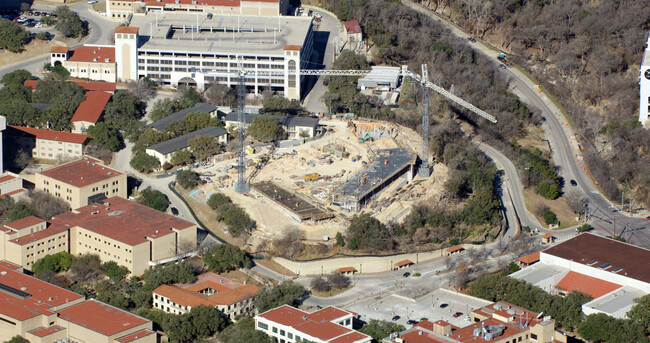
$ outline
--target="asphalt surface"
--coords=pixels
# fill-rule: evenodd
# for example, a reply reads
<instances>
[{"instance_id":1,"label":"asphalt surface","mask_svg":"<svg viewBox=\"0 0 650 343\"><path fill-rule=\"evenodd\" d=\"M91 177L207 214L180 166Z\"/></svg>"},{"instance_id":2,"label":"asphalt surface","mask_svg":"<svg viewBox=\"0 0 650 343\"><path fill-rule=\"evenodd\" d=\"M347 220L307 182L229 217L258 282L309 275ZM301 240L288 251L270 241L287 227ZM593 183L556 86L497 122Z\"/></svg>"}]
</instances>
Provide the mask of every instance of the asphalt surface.
<instances>
[{"instance_id":1,"label":"asphalt surface","mask_svg":"<svg viewBox=\"0 0 650 343\"><path fill-rule=\"evenodd\" d=\"M80 41L70 41L71 47L75 47L84 44L108 44L110 34L119 23L104 18L89 11L90 6L85 0L74 4L68 5L72 10L78 13L81 19L88 22L89 34ZM24 69L29 71L33 74L46 63L50 61L49 54L43 54L42 56L34 57L27 60L0 68L0 77L5 74L18 69ZM54 11L57 5L50 5L36 4L31 7L31 10L38 11ZM48 31L53 34L57 34L53 27L48 29L28 29L35 32L41 31Z\"/></svg>"}]
</instances>

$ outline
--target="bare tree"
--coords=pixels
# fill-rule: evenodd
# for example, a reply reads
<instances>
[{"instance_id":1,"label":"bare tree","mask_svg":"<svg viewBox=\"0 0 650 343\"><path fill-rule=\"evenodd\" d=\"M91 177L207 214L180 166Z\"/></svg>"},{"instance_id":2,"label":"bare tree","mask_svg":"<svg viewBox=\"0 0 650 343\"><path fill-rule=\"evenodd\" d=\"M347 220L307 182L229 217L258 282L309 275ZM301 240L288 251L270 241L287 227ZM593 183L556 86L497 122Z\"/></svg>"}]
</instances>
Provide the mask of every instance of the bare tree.
<instances>
[{"instance_id":1,"label":"bare tree","mask_svg":"<svg viewBox=\"0 0 650 343\"><path fill-rule=\"evenodd\" d=\"M350 278L346 276L336 272L332 273L332 274L328 275L327 279L329 283L332 287L337 288L343 288L350 284Z\"/></svg>"},{"instance_id":2,"label":"bare tree","mask_svg":"<svg viewBox=\"0 0 650 343\"><path fill-rule=\"evenodd\" d=\"M52 217L70 210L69 204L63 200L43 191L34 191L30 194L31 202L32 206L34 210L36 216L44 220L50 220Z\"/></svg>"},{"instance_id":3,"label":"bare tree","mask_svg":"<svg viewBox=\"0 0 650 343\"><path fill-rule=\"evenodd\" d=\"M319 276L311 280L310 285L310 286L313 290L321 292L325 292L329 290L331 286L330 285L326 279L322 276Z\"/></svg>"},{"instance_id":4,"label":"bare tree","mask_svg":"<svg viewBox=\"0 0 650 343\"><path fill-rule=\"evenodd\" d=\"M153 98L155 94L155 90L151 86L150 82L145 78L141 78L136 81L133 80L128 82L127 86L129 91L139 99L145 102Z\"/></svg>"},{"instance_id":5,"label":"bare tree","mask_svg":"<svg viewBox=\"0 0 650 343\"><path fill-rule=\"evenodd\" d=\"M578 214L585 210L585 209L588 204L588 199L584 197L576 191L572 190L565 195L566 200L569 207L573 212Z\"/></svg>"},{"instance_id":6,"label":"bare tree","mask_svg":"<svg viewBox=\"0 0 650 343\"><path fill-rule=\"evenodd\" d=\"M283 256L289 258L293 258L297 254L303 251L305 246L303 242L301 241L305 239L304 233L301 229L293 227L285 229L283 236L274 240L274 251L276 255Z\"/></svg>"}]
</instances>

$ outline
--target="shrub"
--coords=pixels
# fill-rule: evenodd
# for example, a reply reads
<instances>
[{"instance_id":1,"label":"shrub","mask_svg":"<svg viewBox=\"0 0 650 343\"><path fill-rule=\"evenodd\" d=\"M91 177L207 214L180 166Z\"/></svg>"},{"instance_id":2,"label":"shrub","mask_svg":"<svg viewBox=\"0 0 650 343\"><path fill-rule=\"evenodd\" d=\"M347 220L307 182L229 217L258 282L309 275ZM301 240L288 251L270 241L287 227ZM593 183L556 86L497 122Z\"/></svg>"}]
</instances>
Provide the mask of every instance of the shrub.
<instances>
[{"instance_id":1,"label":"shrub","mask_svg":"<svg viewBox=\"0 0 650 343\"><path fill-rule=\"evenodd\" d=\"M546 208L546 209L543 216L546 224L549 225L553 224L553 225L558 223L557 215L548 208Z\"/></svg>"},{"instance_id":2,"label":"shrub","mask_svg":"<svg viewBox=\"0 0 650 343\"><path fill-rule=\"evenodd\" d=\"M133 157L129 163L131 167L140 172L146 173L150 173L160 168L160 162L155 156L149 155L144 152L139 152Z\"/></svg>"},{"instance_id":3,"label":"shrub","mask_svg":"<svg viewBox=\"0 0 650 343\"><path fill-rule=\"evenodd\" d=\"M191 189L197 186L198 185L199 177L198 173L195 172L190 170L183 170L176 175L176 182L182 187L186 189Z\"/></svg>"},{"instance_id":4,"label":"shrub","mask_svg":"<svg viewBox=\"0 0 650 343\"><path fill-rule=\"evenodd\" d=\"M150 188L146 188L140 192L140 197L138 200L139 203L162 212L166 211L170 203L170 202L167 196L161 192L157 190L153 190Z\"/></svg>"}]
</instances>

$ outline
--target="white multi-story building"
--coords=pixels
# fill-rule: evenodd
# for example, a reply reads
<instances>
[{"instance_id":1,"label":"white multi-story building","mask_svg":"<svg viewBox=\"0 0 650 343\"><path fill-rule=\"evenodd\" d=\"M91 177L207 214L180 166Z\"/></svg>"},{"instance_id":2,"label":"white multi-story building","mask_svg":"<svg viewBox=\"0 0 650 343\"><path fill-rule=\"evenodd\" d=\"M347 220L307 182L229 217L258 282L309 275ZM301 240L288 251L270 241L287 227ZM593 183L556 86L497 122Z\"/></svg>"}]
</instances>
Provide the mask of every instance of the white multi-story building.
<instances>
[{"instance_id":1,"label":"white multi-story building","mask_svg":"<svg viewBox=\"0 0 650 343\"><path fill-rule=\"evenodd\" d=\"M213 82L236 87L240 67L246 69L245 86L249 92L259 93L266 89L283 93L288 99L301 99L301 82L300 69L307 68L312 52L313 40L312 17L241 15L216 15L201 13L189 13L151 12L147 14L133 16L129 26L121 26L115 29L115 43L114 47L115 73L87 73L90 67L84 66L86 74L77 76L95 80L105 80L109 74L115 77L109 81L128 81L146 77L163 85L175 87L182 85L194 86L203 91ZM79 53L70 54L57 47L51 56L52 64L60 63L67 68L71 63L70 59ZM84 53L84 62L90 58L90 63L104 62L111 59L103 56L95 62L94 52L99 53L99 47L94 47ZM75 73L83 66L75 65ZM101 47L105 51L109 51L109 47Z\"/></svg>"},{"instance_id":2,"label":"white multi-story building","mask_svg":"<svg viewBox=\"0 0 650 343\"><path fill-rule=\"evenodd\" d=\"M573 291L578 291L589 295L594 299L583 305L582 309L585 314L604 313L619 318L625 318L626 314L634 304L634 299L650 293L650 269L647 264L650 259L650 250L589 233L584 233L540 252L539 262L510 275L511 276L531 283L553 294L565 295Z\"/></svg>"},{"instance_id":3,"label":"white multi-story building","mask_svg":"<svg viewBox=\"0 0 650 343\"><path fill-rule=\"evenodd\" d=\"M306 312L288 305L284 305L255 316L256 329L264 332L273 338L275 342L286 343L302 342L307 341L319 343L368 343L372 341L372 337L352 329L354 316L352 312L347 311L331 306L322 309L311 313Z\"/></svg>"},{"instance_id":4,"label":"white multi-story building","mask_svg":"<svg viewBox=\"0 0 650 343\"><path fill-rule=\"evenodd\" d=\"M650 33L646 43L645 51L642 62L640 68L640 107L639 120L646 128L650 128Z\"/></svg>"},{"instance_id":5,"label":"white multi-story building","mask_svg":"<svg viewBox=\"0 0 650 343\"><path fill-rule=\"evenodd\" d=\"M166 12L170 11L177 12L186 12L195 13L200 12L211 13L215 15L228 14L243 15L275 16L285 14L289 11L289 0L147 0L108 0L106 4L107 17L116 20L125 20L132 16L153 11Z\"/></svg>"}]
</instances>

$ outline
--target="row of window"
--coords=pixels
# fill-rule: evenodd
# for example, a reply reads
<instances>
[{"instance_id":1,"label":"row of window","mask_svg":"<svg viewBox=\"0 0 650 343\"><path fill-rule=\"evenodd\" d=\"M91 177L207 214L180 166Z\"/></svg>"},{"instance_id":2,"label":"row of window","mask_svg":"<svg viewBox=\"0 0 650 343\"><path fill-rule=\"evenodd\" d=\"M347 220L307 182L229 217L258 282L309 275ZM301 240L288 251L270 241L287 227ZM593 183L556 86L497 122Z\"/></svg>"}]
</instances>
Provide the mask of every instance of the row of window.
<instances>
[{"instance_id":1,"label":"row of window","mask_svg":"<svg viewBox=\"0 0 650 343\"><path fill-rule=\"evenodd\" d=\"M103 73L106 74L111 74L113 70L109 69L103 69ZM79 68L79 73L87 73L87 69L85 68ZM90 72L94 74L95 74L99 73L99 69L94 69L93 67ZM68 68L70 73L74 73L76 72L76 68Z\"/></svg>"}]
</instances>

